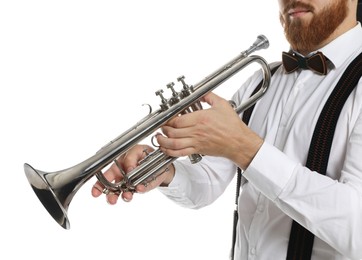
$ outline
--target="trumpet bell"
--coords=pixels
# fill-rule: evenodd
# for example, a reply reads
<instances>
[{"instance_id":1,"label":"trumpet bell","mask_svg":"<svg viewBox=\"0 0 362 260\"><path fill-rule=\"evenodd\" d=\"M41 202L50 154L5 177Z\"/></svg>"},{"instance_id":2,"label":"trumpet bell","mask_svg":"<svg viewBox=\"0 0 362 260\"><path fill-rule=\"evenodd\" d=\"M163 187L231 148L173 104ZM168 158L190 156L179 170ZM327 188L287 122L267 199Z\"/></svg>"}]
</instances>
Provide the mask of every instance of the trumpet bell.
<instances>
[{"instance_id":1,"label":"trumpet bell","mask_svg":"<svg viewBox=\"0 0 362 260\"><path fill-rule=\"evenodd\" d=\"M68 207L71 200L67 194L66 190L62 187L61 189L57 189L52 186L52 182L54 179L54 174L51 174L37 170L28 164L24 164L24 168L26 176L30 184L38 198L49 213L59 225L66 229L70 228L69 220L67 214Z\"/></svg>"}]
</instances>

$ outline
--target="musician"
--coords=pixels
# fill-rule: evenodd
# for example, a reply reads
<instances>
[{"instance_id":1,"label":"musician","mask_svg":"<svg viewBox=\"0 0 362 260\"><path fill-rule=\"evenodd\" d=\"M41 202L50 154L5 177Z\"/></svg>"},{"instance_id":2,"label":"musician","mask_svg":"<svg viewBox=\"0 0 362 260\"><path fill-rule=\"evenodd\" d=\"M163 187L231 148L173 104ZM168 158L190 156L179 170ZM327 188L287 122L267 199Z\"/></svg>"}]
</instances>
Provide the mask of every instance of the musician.
<instances>
[{"instance_id":1,"label":"musician","mask_svg":"<svg viewBox=\"0 0 362 260\"><path fill-rule=\"evenodd\" d=\"M161 192L180 205L197 209L210 204L220 196L233 179L238 168L242 169L241 190L239 198L234 259L281 259L292 258L301 253L300 259L362 259L362 79L358 81L342 104L329 150L323 152L328 158L325 172L317 172L309 162L311 147L315 148L314 135L318 121L331 95L335 99L341 97L332 92L351 63L362 51L362 28L356 17L358 0L279 0L280 19L290 46L289 56L285 53L283 59L286 63L280 66L276 63L270 65L277 68L267 92L254 107L248 125L242 121L226 100L212 93L206 95L203 99L211 108L173 118L162 129L162 134L157 135L157 140L163 152L171 156L180 157L192 154L203 154L203 158L198 164L192 164L187 160L177 160L161 175L145 185L137 185L137 191L143 193L157 187ZM248 98L262 79L260 71L249 78L232 98L238 105ZM149 146L139 145L120 158L119 162L126 172L134 168ZM105 173L106 179L119 181L122 177L117 167L113 166ZM308 239L295 237L291 229L299 224L299 232L310 232ZM101 196L102 185L97 181L92 190L93 197ZM116 204L118 195L110 193L106 197L110 204ZM127 192L120 195L125 201L131 201L134 194ZM305 66L313 61L320 67L310 69ZM306 248L298 246L311 243L310 256ZM298 68L291 64L293 60L305 67ZM327 134L323 132L321 136L322 143ZM304 62L299 56L311 58Z\"/></svg>"}]
</instances>

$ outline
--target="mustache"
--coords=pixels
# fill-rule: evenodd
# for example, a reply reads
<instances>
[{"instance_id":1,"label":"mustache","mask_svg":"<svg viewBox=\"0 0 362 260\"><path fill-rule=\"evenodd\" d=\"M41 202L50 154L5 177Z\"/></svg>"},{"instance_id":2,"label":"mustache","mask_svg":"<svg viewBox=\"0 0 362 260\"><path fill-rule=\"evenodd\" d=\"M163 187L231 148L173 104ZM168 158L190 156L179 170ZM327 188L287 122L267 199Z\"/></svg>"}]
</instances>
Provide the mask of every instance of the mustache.
<instances>
[{"instance_id":1,"label":"mustache","mask_svg":"<svg viewBox=\"0 0 362 260\"><path fill-rule=\"evenodd\" d=\"M292 1L288 3L287 3L283 10L283 14L286 15L288 15L289 10L292 9L301 8L309 10L312 12L314 11L314 7L309 4L302 2L296 1Z\"/></svg>"}]
</instances>

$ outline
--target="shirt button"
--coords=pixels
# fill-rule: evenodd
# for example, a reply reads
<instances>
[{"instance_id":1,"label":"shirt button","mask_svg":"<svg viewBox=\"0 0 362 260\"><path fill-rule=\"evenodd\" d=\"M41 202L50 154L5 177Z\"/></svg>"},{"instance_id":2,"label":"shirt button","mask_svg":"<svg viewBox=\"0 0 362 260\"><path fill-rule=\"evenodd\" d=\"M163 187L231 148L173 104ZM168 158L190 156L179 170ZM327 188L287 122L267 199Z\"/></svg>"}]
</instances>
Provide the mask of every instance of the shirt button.
<instances>
[{"instance_id":1,"label":"shirt button","mask_svg":"<svg viewBox=\"0 0 362 260\"><path fill-rule=\"evenodd\" d=\"M261 204L257 206L257 212L259 212L259 213L263 211L264 209L264 205Z\"/></svg>"},{"instance_id":2,"label":"shirt button","mask_svg":"<svg viewBox=\"0 0 362 260\"><path fill-rule=\"evenodd\" d=\"M250 253L251 255L255 255L256 251L256 249L254 247L250 249Z\"/></svg>"}]
</instances>

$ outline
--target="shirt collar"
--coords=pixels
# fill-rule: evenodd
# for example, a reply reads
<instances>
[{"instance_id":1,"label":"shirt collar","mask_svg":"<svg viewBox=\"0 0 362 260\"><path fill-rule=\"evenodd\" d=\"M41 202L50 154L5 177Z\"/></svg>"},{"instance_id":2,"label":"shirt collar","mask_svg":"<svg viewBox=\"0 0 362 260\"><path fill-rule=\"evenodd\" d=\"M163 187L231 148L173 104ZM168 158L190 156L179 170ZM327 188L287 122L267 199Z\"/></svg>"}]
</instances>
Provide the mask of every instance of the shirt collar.
<instances>
[{"instance_id":1,"label":"shirt collar","mask_svg":"<svg viewBox=\"0 0 362 260\"><path fill-rule=\"evenodd\" d=\"M362 46L362 28L360 22L354 27L337 38L325 46L318 50L322 52L330 61L333 65L337 68L345 62L346 58L361 52Z\"/></svg>"}]
</instances>

